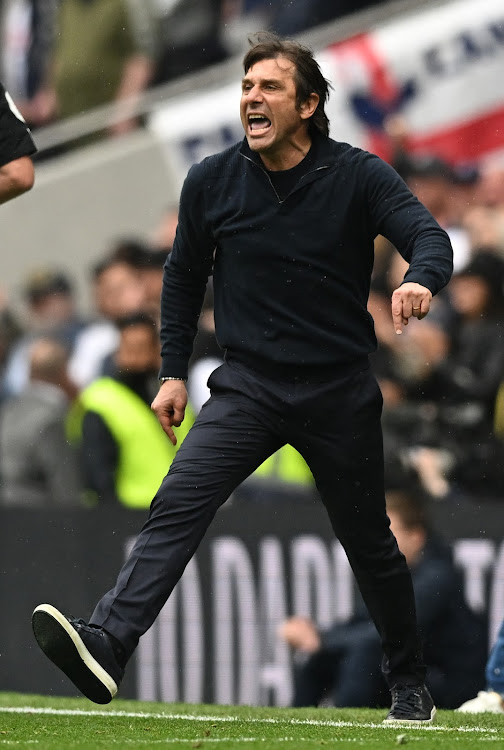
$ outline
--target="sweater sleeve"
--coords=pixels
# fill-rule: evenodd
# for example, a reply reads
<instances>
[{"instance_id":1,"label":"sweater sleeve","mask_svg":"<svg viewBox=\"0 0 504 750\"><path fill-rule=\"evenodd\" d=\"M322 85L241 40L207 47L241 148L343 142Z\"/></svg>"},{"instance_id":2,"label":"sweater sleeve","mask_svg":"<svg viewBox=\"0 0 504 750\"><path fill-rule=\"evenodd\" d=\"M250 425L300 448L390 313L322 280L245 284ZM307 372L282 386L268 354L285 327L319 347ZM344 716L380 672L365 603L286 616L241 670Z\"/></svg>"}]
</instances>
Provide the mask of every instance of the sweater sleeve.
<instances>
[{"instance_id":1,"label":"sweater sleeve","mask_svg":"<svg viewBox=\"0 0 504 750\"><path fill-rule=\"evenodd\" d=\"M8 94L0 83L0 167L24 156L31 156L37 151L29 130Z\"/></svg>"},{"instance_id":2,"label":"sweater sleeve","mask_svg":"<svg viewBox=\"0 0 504 750\"><path fill-rule=\"evenodd\" d=\"M178 225L173 249L169 256L165 265L161 298L161 352L162 360L160 376L187 377L188 363L191 354L208 278L211 273L215 243L211 229L206 218L204 194L206 189L203 164L192 166L183 185L180 201Z\"/></svg>"},{"instance_id":3,"label":"sweater sleeve","mask_svg":"<svg viewBox=\"0 0 504 750\"><path fill-rule=\"evenodd\" d=\"M430 213L411 192L402 179L392 167L374 155L366 153L362 165L362 183L375 234L382 234L394 245L409 265L403 282L416 282L428 288L433 295L440 291L450 280L453 269L453 253L449 237Z\"/></svg>"}]
</instances>

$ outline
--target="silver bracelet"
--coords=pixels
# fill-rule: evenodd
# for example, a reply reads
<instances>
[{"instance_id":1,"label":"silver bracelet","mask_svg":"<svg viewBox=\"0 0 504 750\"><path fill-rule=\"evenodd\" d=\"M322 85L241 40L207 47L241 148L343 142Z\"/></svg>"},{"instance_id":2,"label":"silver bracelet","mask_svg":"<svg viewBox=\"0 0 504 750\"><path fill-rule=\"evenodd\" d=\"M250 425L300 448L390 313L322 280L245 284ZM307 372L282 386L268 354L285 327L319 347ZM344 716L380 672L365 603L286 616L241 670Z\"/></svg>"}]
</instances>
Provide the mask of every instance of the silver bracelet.
<instances>
[{"instance_id":1,"label":"silver bracelet","mask_svg":"<svg viewBox=\"0 0 504 750\"><path fill-rule=\"evenodd\" d=\"M187 378L169 376L159 377L159 381L161 384L167 381L176 381L187 382Z\"/></svg>"}]
</instances>

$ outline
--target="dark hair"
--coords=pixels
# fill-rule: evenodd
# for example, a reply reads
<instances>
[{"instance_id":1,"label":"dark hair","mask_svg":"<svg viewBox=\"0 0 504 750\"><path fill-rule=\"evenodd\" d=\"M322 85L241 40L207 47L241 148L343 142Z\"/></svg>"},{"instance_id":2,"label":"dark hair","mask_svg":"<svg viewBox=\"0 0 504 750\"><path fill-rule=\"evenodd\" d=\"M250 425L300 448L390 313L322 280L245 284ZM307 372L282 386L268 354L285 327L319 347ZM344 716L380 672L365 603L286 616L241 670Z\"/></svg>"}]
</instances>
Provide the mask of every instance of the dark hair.
<instances>
[{"instance_id":1,"label":"dark hair","mask_svg":"<svg viewBox=\"0 0 504 750\"><path fill-rule=\"evenodd\" d=\"M386 498L387 511L395 512L399 517L403 525L408 529L419 528L427 530L429 526L429 521L426 510L426 504L420 495L411 490L398 490L387 491Z\"/></svg>"},{"instance_id":2,"label":"dark hair","mask_svg":"<svg viewBox=\"0 0 504 750\"><path fill-rule=\"evenodd\" d=\"M121 332L128 328L136 326L143 326L152 330L153 337L157 339L158 333L157 324L153 317L142 311L137 311L124 316L120 318L116 321L117 328Z\"/></svg>"},{"instance_id":3,"label":"dark hair","mask_svg":"<svg viewBox=\"0 0 504 750\"><path fill-rule=\"evenodd\" d=\"M142 270L161 270L163 269L169 254L169 249L153 249L146 252L143 257L142 265L138 267Z\"/></svg>"},{"instance_id":4,"label":"dark hair","mask_svg":"<svg viewBox=\"0 0 504 750\"><path fill-rule=\"evenodd\" d=\"M474 277L479 278L485 283L488 290L488 298L485 307L484 314L489 317L501 317L504 309L504 260L500 257L498 248L486 247L475 247L472 251L472 257L467 265L454 274L453 279L464 277Z\"/></svg>"},{"instance_id":5,"label":"dark hair","mask_svg":"<svg viewBox=\"0 0 504 750\"><path fill-rule=\"evenodd\" d=\"M34 305L51 296L60 294L68 296L72 296L73 290L72 283L63 271L40 270L32 273L26 281L24 292L29 303Z\"/></svg>"},{"instance_id":6,"label":"dark hair","mask_svg":"<svg viewBox=\"0 0 504 750\"><path fill-rule=\"evenodd\" d=\"M309 122L310 129L321 132L324 136L329 136L329 121L324 109L325 104L329 96L330 83L322 74L319 64L314 58L312 50L293 40L285 40L270 32L261 32L249 38L251 47L244 57L243 66L245 74L259 61L284 57L292 62L295 66L294 80L297 94L296 104L298 108L308 99L311 93L316 93L319 97L319 103Z\"/></svg>"},{"instance_id":7,"label":"dark hair","mask_svg":"<svg viewBox=\"0 0 504 750\"><path fill-rule=\"evenodd\" d=\"M109 253L109 258L112 263L117 262L126 264L137 270L145 268L148 263L148 259L151 249L146 243L138 239L125 237L116 241Z\"/></svg>"}]
</instances>

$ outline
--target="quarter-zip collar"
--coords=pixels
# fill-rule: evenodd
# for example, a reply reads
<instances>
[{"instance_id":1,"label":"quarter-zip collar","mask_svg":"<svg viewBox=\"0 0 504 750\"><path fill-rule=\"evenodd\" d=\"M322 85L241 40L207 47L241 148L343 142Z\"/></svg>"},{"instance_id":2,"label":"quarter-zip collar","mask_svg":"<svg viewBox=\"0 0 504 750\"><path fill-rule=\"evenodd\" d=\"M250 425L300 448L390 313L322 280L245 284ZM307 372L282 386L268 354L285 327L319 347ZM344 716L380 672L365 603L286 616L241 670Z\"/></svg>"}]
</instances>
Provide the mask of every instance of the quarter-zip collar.
<instances>
[{"instance_id":1,"label":"quarter-zip collar","mask_svg":"<svg viewBox=\"0 0 504 750\"><path fill-rule=\"evenodd\" d=\"M290 195L325 174L327 170L333 167L336 162L336 158L331 149L331 144L330 139L315 132L312 136L312 144L311 148L314 152L310 167L306 174L298 180L295 186L289 194ZM263 171L271 186L274 191L279 203L283 203L274 187L267 170L259 154L251 150L245 136L240 147L240 154L247 160Z\"/></svg>"}]
</instances>

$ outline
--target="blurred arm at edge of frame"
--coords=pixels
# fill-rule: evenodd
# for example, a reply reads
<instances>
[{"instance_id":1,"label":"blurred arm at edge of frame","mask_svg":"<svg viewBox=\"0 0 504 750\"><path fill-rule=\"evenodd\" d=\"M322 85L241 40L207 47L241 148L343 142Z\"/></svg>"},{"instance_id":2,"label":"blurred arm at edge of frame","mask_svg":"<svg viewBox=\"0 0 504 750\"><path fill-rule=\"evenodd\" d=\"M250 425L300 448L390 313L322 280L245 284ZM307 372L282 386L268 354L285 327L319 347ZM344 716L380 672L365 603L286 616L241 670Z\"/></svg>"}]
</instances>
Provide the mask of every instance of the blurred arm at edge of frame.
<instances>
[{"instance_id":1,"label":"blurred arm at edge of frame","mask_svg":"<svg viewBox=\"0 0 504 750\"><path fill-rule=\"evenodd\" d=\"M33 162L29 156L23 156L0 167L0 205L28 191L33 187L35 176Z\"/></svg>"}]
</instances>

